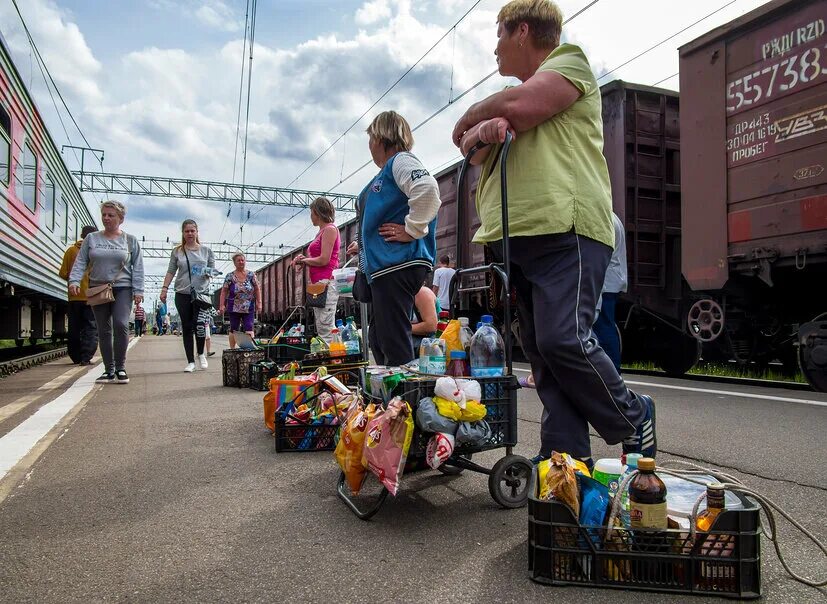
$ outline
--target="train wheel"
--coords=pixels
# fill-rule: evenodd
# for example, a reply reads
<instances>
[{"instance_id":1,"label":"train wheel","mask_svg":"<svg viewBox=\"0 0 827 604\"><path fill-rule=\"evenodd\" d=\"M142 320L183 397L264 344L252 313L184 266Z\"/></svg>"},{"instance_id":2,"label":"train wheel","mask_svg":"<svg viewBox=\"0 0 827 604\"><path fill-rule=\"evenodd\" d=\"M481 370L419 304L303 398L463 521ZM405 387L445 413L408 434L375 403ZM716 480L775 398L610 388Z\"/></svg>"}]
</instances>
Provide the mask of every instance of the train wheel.
<instances>
[{"instance_id":1,"label":"train wheel","mask_svg":"<svg viewBox=\"0 0 827 604\"><path fill-rule=\"evenodd\" d=\"M801 325L799 332L799 344L798 355L799 365L804 376L813 389L820 392L827 392L827 312L815 318L812 322Z\"/></svg>"},{"instance_id":2,"label":"train wheel","mask_svg":"<svg viewBox=\"0 0 827 604\"><path fill-rule=\"evenodd\" d=\"M663 329L658 331L660 349L656 363L668 376L680 377L693 368L700 358L702 349L701 342L693 337L682 334L676 331Z\"/></svg>"},{"instance_id":3,"label":"train wheel","mask_svg":"<svg viewBox=\"0 0 827 604\"><path fill-rule=\"evenodd\" d=\"M17 338L16 340L15 338L15 345L19 348L24 346L25 340L21 338Z\"/></svg>"}]
</instances>

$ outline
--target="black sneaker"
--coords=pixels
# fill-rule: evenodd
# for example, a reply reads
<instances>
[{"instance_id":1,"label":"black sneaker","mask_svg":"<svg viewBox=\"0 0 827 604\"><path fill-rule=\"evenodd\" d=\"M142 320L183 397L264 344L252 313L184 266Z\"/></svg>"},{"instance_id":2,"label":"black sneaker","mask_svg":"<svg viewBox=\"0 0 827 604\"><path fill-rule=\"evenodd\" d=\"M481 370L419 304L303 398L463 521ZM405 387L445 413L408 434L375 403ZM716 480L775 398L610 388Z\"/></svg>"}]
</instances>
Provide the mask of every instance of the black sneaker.
<instances>
[{"instance_id":1,"label":"black sneaker","mask_svg":"<svg viewBox=\"0 0 827 604\"><path fill-rule=\"evenodd\" d=\"M100 377L96 379L96 383L111 383L115 381L116 377L114 372L104 372Z\"/></svg>"},{"instance_id":2,"label":"black sneaker","mask_svg":"<svg viewBox=\"0 0 827 604\"><path fill-rule=\"evenodd\" d=\"M115 372L116 382L119 384L125 384L129 383L129 379L127 374L125 370L122 369Z\"/></svg>"},{"instance_id":3,"label":"black sneaker","mask_svg":"<svg viewBox=\"0 0 827 604\"><path fill-rule=\"evenodd\" d=\"M217 353L213 351L209 352L205 355L208 357L214 356Z\"/></svg>"},{"instance_id":4,"label":"black sneaker","mask_svg":"<svg viewBox=\"0 0 827 604\"><path fill-rule=\"evenodd\" d=\"M623 441L622 448L624 454L633 453L639 453L646 457L655 458L657 451L656 422L656 416L655 405L652 397L645 395L637 395L645 406L646 410L643 420L637 429L635 434Z\"/></svg>"}]
</instances>

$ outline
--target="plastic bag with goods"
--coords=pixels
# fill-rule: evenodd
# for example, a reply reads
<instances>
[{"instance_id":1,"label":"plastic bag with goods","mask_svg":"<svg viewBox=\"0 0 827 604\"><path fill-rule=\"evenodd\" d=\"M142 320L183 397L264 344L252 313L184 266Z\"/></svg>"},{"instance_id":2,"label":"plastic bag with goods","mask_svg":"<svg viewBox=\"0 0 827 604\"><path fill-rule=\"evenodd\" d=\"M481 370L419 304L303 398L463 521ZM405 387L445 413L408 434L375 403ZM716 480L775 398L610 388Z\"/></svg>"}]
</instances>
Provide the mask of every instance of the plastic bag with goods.
<instances>
[{"instance_id":1,"label":"plastic bag with goods","mask_svg":"<svg viewBox=\"0 0 827 604\"><path fill-rule=\"evenodd\" d=\"M420 400L416 410L416 423L422 432L445 433L454 434L458 428L458 423L440 414L437 410L432 398L428 397Z\"/></svg>"},{"instance_id":2,"label":"plastic bag with goods","mask_svg":"<svg viewBox=\"0 0 827 604\"><path fill-rule=\"evenodd\" d=\"M381 411L368 423L364 449L368 469L375 474L392 495L396 495L404 469L414 430L413 414L408 403L397 397L388 403L387 409Z\"/></svg>"},{"instance_id":3,"label":"plastic bag with goods","mask_svg":"<svg viewBox=\"0 0 827 604\"><path fill-rule=\"evenodd\" d=\"M565 459L563 455L553 451L542 483L546 486L546 499L553 498L569 506L576 520L579 516L579 498L578 485L574 469ZM541 493L544 491L541 486Z\"/></svg>"},{"instance_id":4,"label":"plastic bag with goods","mask_svg":"<svg viewBox=\"0 0 827 604\"><path fill-rule=\"evenodd\" d=\"M455 441L453 434L437 433L432 436L429 440L426 449L426 462L431 469L436 469L446 462L453 454Z\"/></svg>"},{"instance_id":5,"label":"plastic bag with goods","mask_svg":"<svg viewBox=\"0 0 827 604\"><path fill-rule=\"evenodd\" d=\"M488 423L484 420L472 422L462 422L460 423L455 436L457 446L461 445L482 446L488 442L492 435L492 430Z\"/></svg>"},{"instance_id":6,"label":"plastic bag with goods","mask_svg":"<svg viewBox=\"0 0 827 604\"><path fill-rule=\"evenodd\" d=\"M366 407L359 401L355 401L348 410L344 424L341 429L340 438L334 453L336 459L345 476L352 493L357 496L362 485L366 471L363 459L365 437L368 424L376 412L376 405L370 404Z\"/></svg>"}]
</instances>

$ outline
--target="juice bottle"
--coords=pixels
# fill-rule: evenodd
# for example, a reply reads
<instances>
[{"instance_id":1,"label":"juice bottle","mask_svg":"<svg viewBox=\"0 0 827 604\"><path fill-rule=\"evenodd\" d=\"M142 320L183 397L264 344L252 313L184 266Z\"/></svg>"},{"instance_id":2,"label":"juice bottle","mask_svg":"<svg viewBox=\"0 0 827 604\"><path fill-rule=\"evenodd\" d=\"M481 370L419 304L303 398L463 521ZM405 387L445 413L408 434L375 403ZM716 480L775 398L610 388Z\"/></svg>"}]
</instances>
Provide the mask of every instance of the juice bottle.
<instances>
[{"instance_id":1,"label":"juice bottle","mask_svg":"<svg viewBox=\"0 0 827 604\"><path fill-rule=\"evenodd\" d=\"M645 457L638 460L638 473L632 480L629 486L630 516L630 525L633 532L637 529L662 529L664 533L654 533L647 531L642 531L633 535L633 550L648 552L659 552L668 551L669 545L665 531L668 527L667 520L667 490L664 483L655 472L655 459Z\"/></svg>"},{"instance_id":2,"label":"juice bottle","mask_svg":"<svg viewBox=\"0 0 827 604\"><path fill-rule=\"evenodd\" d=\"M458 351L454 350L449 353L450 361L445 375L456 377L467 377L470 373L470 368L468 365L466 353L463 351Z\"/></svg>"},{"instance_id":3,"label":"juice bottle","mask_svg":"<svg viewBox=\"0 0 827 604\"><path fill-rule=\"evenodd\" d=\"M331 356L335 357L340 356L344 356L346 352L345 346L338 328L334 328L332 331L332 338L329 346Z\"/></svg>"},{"instance_id":4,"label":"juice bottle","mask_svg":"<svg viewBox=\"0 0 827 604\"><path fill-rule=\"evenodd\" d=\"M695 552L702 557L715 558L700 561L700 581L703 588L709 590L730 592L735 590L735 568L732 562L725 560L733 556L735 543L732 535L716 534L710 535L697 535L697 540ZM707 509L697 515L696 522L696 529L704 533L708 533L717 519L725 510L725 491L723 485L716 483L707 486Z\"/></svg>"}]
</instances>

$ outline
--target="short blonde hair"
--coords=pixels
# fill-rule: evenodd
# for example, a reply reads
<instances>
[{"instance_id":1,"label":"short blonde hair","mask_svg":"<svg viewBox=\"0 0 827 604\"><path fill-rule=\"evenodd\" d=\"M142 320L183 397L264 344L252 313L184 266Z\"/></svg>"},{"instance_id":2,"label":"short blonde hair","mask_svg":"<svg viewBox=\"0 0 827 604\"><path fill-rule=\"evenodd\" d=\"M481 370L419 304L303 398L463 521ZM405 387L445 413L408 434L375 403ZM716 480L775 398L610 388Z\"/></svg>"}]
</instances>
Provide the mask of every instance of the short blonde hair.
<instances>
[{"instance_id":1,"label":"short blonde hair","mask_svg":"<svg viewBox=\"0 0 827 604\"><path fill-rule=\"evenodd\" d=\"M399 151L410 151L414 144L413 136L408 122L400 115L394 111L387 111L376 116L367 129L369 136L381 142L386 150L395 148Z\"/></svg>"},{"instance_id":2,"label":"short blonde hair","mask_svg":"<svg viewBox=\"0 0 827 604\"><path fill-rule=\"evenodd\" d=\"M515 28L521 23L526 23L529 27L529 33L534 43L538 48L551 50L559 45L562 31L563 15L561 10L556 3L550 0L513 0L501 8L496 21L502 24L508 33L512 34Z\"/></svg>"},{"instance_id":3,"label":"short blonde hair","mask_svg":"<svg viewBox=\"0 0 827 604\"><path fill-rule=\"evenodd\" d=\"M119 216L122 223L125 218L126 213L126 209L125 205L118 201L114 200L107 200L102 202L100 206L101 212L106 208L113 209Z\"/></svg>"},{"instance_id":4,"label":"short blonde hair","mask_svg":"<svg viewBox=\"0 0 827 604\"><path fill-rule=\"evenodd\" d=\"M232 262L234 263L236 258L239 257L243 257L246 261L246 255L242 252L236 252L236 253L232 255Z\"/></svg>"},{"instance_id":5,"label":"short blonde hair","mask_svg":"<svg viewBox=\"0 0 827 604\"><path fill-rule=\"evenodd\" d=\"M315 212L321 220L327 223L335 223L335 208L331 201L325 197L317 197L310 205L310 210Z\"/></svg>"}]
</instances>

